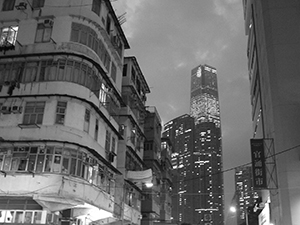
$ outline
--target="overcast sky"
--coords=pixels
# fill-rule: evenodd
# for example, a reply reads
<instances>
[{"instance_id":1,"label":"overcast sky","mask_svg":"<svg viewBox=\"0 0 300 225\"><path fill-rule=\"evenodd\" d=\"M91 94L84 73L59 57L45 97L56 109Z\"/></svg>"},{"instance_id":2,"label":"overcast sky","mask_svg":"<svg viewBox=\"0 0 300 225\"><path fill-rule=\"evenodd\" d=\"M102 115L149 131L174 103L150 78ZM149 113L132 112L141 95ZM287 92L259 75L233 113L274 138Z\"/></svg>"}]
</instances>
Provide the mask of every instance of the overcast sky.
<instances>
[{"instance_id":1,"label":"overcast sky","mask_svg":"<svg viewBox=\"0 0 300 225\"><path fill-rule=\"evenodd\" d=\"M250 162L250 140L252 132L251 113L246 51L247 41L245 34L242 1L238 0L119 0L112 3L116 10L116 14L120 15L126 12L126 21L122 26L131 48L124 55L135 56L152 92L148 96L147 105L151 105L156 107L164 123L189 112L190 84L191 70L200 64L207 64L217 69L219 96L220 102L223 145L223 171ZM225 198L227 208L234 194L234 172L224 172L225 184ZM225 210L225 217L228 216Z\"/></svg>"}]
</instances>

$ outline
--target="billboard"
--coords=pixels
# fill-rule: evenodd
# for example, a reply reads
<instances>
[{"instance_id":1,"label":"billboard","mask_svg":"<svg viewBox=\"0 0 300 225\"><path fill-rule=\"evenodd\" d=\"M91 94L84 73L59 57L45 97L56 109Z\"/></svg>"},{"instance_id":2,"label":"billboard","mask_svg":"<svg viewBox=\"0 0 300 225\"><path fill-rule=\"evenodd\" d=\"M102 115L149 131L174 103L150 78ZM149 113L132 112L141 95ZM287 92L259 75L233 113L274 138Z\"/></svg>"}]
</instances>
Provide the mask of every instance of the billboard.
<instances>
[{"instance_id":1,"label":"billboard","mask_svg":"<svg viewBox=\"0 0 300 225\"><path fill-rule=\"evenodd\" d=\"M264 139L252 139L250 140L251 146L252 168L253 179L253 183L254 189L267 189L266 172L265 158L264 145Z\"/></svg>"}]
</instances>

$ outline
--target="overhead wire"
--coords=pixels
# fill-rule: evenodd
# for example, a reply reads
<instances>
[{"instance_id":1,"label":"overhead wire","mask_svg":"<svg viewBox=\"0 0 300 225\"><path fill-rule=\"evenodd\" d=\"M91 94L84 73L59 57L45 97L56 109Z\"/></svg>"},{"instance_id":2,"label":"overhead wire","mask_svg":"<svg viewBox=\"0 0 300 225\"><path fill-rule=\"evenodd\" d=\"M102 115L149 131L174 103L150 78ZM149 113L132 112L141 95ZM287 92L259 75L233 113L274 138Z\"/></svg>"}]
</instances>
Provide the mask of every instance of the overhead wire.
<instances>
[{"instance_id":1,"label":"overhead wire","mask_svg":"<svg viewBox=\"0 0 300 225\"><path fill-rule=\"evenodd\" d=\"M239 168L247 166L252 164L252 162L248 162L248 163L243 164L227 169L208 175L195 177L188 179L183 179L175 183L182 182L189 181L189 180L202 179L209 176L217 175L219 174L228 172ZM282 154L295 149L296 148L300 147L300 144L299 144L281 151L280 151L269 156L265 157L265 159L268 159Z\"/></svg>"}]
</instances>

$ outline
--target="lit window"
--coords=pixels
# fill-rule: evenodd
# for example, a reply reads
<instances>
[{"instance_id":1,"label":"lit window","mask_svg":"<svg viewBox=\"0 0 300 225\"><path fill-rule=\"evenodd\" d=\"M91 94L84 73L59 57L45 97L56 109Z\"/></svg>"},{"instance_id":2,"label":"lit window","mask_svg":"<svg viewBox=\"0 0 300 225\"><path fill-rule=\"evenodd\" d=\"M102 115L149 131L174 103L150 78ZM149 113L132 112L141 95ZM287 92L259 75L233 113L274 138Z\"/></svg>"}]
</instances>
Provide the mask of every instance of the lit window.
<instances>
[{"instance_id":1,"label":"lit window","mask_svg":"<svg viewBox=\"0 0 300 225\"><path fill-rule=\"evenodd\" d=\"M5 27L1 28L0 43L0 47L10 48L14 49L15 44L17 36L18 30L18 26L8 26L10 27Z\"/></svg>"},{"instance_id":2,"label":"lit window","mask_svg":"<svg viewBox=\"0 0 300 225\"><path fill-rule=\"evenodd\" d=\"M106 101L108 89L104 83L102 83L101 86L99 95L99 99L101 103L105 105L106 103Z\"/></svg>"}]
</instances>

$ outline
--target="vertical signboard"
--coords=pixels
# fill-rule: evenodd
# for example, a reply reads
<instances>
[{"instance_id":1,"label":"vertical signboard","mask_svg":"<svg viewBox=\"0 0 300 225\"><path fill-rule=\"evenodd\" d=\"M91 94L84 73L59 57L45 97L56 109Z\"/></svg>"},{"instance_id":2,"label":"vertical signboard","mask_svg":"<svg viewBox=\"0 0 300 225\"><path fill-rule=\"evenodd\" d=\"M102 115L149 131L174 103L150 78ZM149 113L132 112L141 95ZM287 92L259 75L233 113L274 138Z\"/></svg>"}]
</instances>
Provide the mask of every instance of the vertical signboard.
<instances>
[{"instance_id":1,"label":"vertical signboard","mask_svg":"<svg viewBox=\"0 0 300 225\"><path fill-rule=\"evenodd\" d=\"M255 190L256 189L262 189L267 188L266 175L265 161L264 146L264 140L262 139L251 139L251 147L252 165L253 181Z\"/></svg>"}]
</instances>

